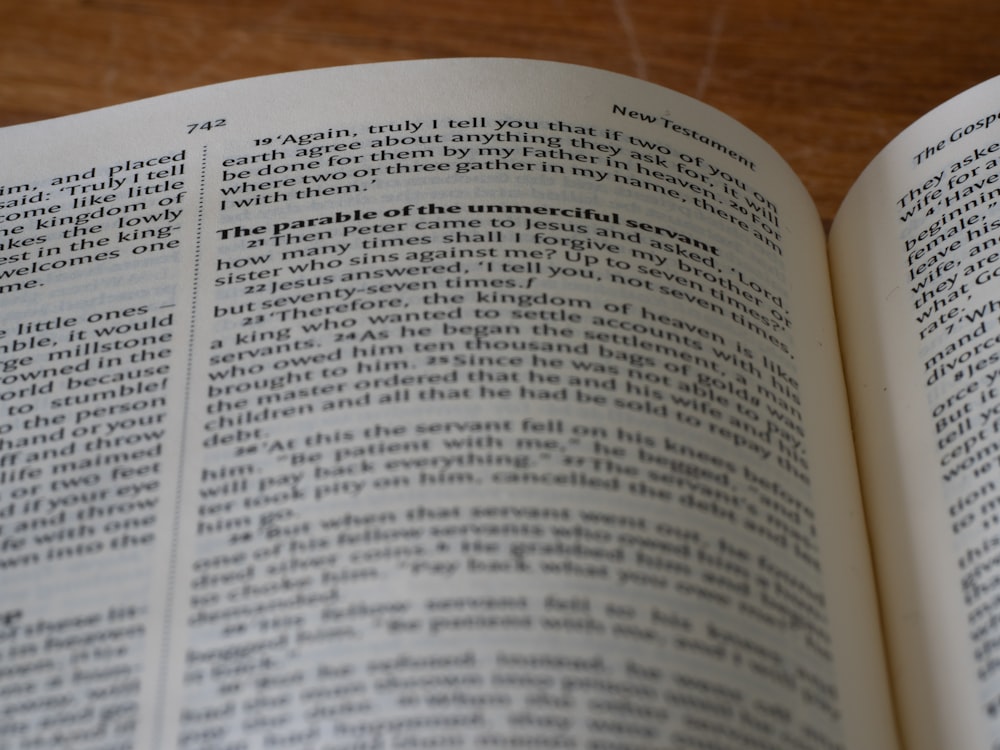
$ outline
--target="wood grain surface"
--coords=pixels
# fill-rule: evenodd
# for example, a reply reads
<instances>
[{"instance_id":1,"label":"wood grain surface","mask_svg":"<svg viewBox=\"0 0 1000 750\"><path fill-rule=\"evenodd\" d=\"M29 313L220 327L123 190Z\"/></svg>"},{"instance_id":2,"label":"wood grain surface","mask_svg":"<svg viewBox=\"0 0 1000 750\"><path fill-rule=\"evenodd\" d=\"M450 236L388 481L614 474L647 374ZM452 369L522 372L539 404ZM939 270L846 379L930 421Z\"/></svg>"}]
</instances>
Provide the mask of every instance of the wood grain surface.
<instances>
[{"instance_id":1,"label":"wood grain surface","mask_svg":"<svg viewBox=\"0 0 1000 750\"><path fill-rule=\"evenodd\" d=\"M345 2L240 0L0 0L0 126L37 120L229 79L307 68L426 57L505 56L551 59L605 68L662 84L717 106L761 134L792 164L815 198L825 221L831 218L852 181L879 149L912 120L950 96L1000 71L1000 3L965 0L517 0L350 0Z\"/></svg>"}]
</instances>

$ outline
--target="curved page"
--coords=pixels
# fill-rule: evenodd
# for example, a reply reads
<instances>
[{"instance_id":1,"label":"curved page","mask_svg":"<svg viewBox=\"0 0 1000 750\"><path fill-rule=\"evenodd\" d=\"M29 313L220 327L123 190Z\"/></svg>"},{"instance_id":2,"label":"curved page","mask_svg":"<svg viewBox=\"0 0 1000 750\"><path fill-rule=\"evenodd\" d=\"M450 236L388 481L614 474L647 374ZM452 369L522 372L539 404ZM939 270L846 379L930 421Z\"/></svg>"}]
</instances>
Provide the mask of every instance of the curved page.
<instances>
[{"instance_id":1,"label":"curved page","mask_svg":"<svg viewBox=\"0 0 1000 750\"><path fill-rule=\"evenodd\" d=\"M630 79L575 67L519 61L449 61L367 66L249 80L1 132L0 226L4 428L0 515L5 731L36 747L91 739L138 747L888 747L892 727L819 221L804 189L771 149L730 119L682 96Z\"/></svg>"},{"instance_id":2,"label":"curved page","mask_svg":"<svg viewBox=\"0 0 1000 750\"><path fill-rule=\"evenodd\" d=\"M997 300L1000 177L997 104L1000 80L992 80L943 105L903 133L872 163L847 197L835 221L830 241L835 290L867 508L871 522L895 684L909 748L994 747L1000 738L997 710L1000 685L996 576L998 533L996 503L999 475L997 344L1000 339Z\"/></svg>"}]
</instances>

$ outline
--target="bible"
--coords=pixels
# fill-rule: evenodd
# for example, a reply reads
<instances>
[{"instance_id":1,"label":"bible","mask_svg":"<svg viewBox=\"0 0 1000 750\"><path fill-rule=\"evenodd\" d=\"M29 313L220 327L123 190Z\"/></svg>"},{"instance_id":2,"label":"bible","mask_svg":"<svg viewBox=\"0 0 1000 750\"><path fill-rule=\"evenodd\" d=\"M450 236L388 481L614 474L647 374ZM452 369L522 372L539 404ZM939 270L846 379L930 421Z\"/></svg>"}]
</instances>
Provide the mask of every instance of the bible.
<instances>
[{"instance_id":1,"label":"bible","mask_svg":"<svg viewBox=\"0 0 1000 750\"><path fill-rule=\"evenodd\" d=\"M391 749L994 748L1000 741L1000 383L999 78L956 97L908 128L857 178L827 236L808 192L772 147L727 116L685 96L624 76L555 62L473 59L379 64L284 74L222 84L0 131L0 748Z\"/></svg>"}]
</instances>

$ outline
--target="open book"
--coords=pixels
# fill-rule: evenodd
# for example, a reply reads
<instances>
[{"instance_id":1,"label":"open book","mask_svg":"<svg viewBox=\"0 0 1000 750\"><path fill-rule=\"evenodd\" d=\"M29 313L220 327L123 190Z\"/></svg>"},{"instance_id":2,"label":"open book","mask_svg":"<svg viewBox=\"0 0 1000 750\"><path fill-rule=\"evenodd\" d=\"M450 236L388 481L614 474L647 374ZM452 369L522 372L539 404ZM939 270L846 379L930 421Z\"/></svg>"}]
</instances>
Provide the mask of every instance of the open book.
<instances>
[{"instance_id":1,"label":"open book","mask_svg":"<svg viewBox=\"0 0 1000 750\"><path fill-rule=\"evenodd\" d=\"M896 140L855 183L827 240L807 191L770 147L731 119L687 97L636 80L564 64L460 59L292 73L212 87L0 131L0 749L19 748L817 748L993 748L1000 742L1000 165L999 80L985 84L936 110Z\"/></svg>"}]
</instances>

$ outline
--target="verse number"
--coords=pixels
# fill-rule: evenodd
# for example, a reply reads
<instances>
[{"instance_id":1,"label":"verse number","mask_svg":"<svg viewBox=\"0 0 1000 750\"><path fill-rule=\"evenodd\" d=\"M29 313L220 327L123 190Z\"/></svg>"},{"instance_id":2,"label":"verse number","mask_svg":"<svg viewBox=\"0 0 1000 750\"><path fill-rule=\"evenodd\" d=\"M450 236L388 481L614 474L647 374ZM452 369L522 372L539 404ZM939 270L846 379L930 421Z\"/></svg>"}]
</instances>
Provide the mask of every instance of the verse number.
<instances>
[{"instance_id":1,"label":"verse number","mask_svg":"<svg viewBox=\"0 0 1000 750\"><path fill-rule=\"evenodd\" d=\"M223 127L227 124L225 117L198 123L187 124L188 134L191 134L199 130L207 131L216 128Z\"/></svg>"}]
</instances>

